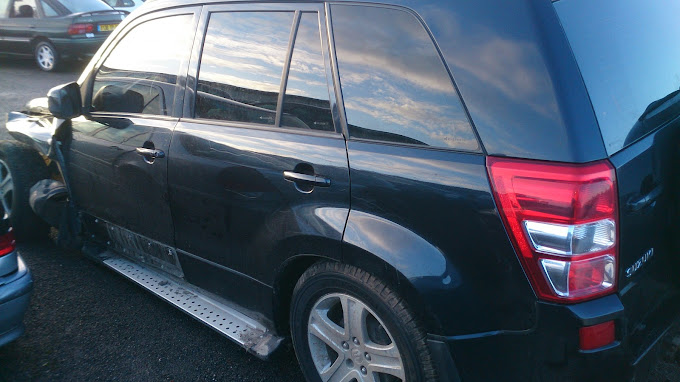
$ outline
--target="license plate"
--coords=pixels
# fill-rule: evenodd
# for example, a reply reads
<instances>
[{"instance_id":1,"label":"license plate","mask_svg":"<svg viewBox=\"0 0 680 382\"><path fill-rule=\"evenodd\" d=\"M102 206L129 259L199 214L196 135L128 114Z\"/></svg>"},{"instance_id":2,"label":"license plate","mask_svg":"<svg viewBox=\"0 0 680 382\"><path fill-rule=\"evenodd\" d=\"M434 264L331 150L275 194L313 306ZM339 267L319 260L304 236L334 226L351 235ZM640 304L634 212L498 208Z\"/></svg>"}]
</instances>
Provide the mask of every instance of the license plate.
<instances>
[{"instance_id":1,"label":"license plate","mask_svg":"<svg viewBox=\"0 0 680 382\"><path fill-rule=\"evenodd\" d=\"M118 24L99 24L98 27L98 31L101 32L106 32L113 31Z\"/></svg>"}]
</instances>

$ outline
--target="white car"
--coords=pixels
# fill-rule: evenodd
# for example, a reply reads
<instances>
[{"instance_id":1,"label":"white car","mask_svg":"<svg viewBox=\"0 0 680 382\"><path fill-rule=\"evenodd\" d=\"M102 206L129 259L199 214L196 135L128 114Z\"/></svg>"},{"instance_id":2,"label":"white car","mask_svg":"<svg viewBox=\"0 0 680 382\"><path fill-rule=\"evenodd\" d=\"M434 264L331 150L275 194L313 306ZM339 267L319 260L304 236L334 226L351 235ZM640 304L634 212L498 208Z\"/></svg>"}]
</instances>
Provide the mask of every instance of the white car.
<instances>
[{"instance_id":1,"label":"white car","mask_svg":"<svg viewBox=\"0 0 680 382\"><path fill-rule=\"evenodd\" d=\"M120 10L131 12L143 4L146 0L102 0L106 3L115 9Z\"/></svg>"}]
</instances>

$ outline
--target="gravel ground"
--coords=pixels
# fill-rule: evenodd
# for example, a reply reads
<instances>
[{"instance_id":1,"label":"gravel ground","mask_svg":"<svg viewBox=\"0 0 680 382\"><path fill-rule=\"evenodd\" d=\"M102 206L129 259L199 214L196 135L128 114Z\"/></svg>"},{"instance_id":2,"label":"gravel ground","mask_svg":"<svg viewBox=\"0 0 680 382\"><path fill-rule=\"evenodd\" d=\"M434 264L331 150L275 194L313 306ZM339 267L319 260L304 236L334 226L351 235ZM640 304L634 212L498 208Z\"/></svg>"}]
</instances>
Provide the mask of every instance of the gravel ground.
<instances>
[{"instance_id":1,"label":"gravel ground","mask_svg":"<svg viewBox=\"0 0 680 382\"><path fill-rule=\"evenodd\" d=\"M269 362L264 362L246 353L243 349L116 274L86 259L81 254L61 251L50 242L22 244L19 250L34 274L35 286L31 306L25 318L27 333L18 340L0 349L0 381L166 381L301 381L302 377L292 349L289 344ZM52 86L76 80L86 63L77 63L69 70L58 73L43 73L29 60L19 60L0 57L0 139L10 138L4 128L7 112L20 109L28 100L45 95ZM664 342L662 356L649 380L653 382L680 382L680 330L676 329Z\"/></svg>"},{"instance_id":2,"label":"gravel ground","mask_svg":"<svg viewBox=\"0 0 680 382\"><path fill-rule=\"evenodd\" d=\"M35 286L30 307L25 318L26 334L16 341L0 349L0 381L254 381L303 381L292 347L287 346L268 362L261 361L226 339L120 276L77 253L60 251L50 242L21 245L20 252L33 273Z\"/></svg>"}]
</instances>

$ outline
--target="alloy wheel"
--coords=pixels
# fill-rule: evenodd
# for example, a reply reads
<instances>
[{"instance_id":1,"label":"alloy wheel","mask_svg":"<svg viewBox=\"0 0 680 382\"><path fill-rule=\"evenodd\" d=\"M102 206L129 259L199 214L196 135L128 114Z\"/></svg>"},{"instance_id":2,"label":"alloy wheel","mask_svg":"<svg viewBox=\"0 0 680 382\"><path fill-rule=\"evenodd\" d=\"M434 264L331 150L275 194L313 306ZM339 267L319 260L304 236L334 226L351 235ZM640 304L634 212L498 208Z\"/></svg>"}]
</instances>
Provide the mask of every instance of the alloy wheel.
<instances>
[{"instance_id":1,"label":"alloy wheel","mask_svg":"<svg viewBox=\"0 0 680 382\"><path fill-rule=\"evenodd\" d=\"M39 65L45 70L52 70L54 66L55 62L55 55L53 51L48 45L43 45L38 48L37 55L37 60Z\"/></svg>"},{"instance_id":2,"label":"alloy wheel","mask_svg":"<svg viewBox=\"0 0 680 382\"><path fill-rule=\"evenodd\" d=\"M358 299L346 294L335 293L323 296L312 307L308 323L308 337L309 347L314 364L323 382L364 382L368 381L379 382L405 381L404 364L396 344L380 318L367 306Z\"/></svg>"}]
</instances>

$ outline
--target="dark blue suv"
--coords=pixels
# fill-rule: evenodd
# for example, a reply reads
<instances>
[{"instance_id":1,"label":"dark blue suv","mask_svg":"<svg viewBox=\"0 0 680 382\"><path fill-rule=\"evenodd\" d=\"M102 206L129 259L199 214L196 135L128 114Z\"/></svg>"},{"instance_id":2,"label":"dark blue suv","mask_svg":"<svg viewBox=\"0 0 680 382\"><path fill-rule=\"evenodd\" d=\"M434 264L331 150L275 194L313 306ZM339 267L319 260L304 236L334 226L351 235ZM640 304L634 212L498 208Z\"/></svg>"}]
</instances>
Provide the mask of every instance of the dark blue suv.
<instances>
[{"instance_id":1,"label":"dark blue suv","mask_svg":"<svg viewBox=\"0 0 680 382\"><path fill-rule=\"evenodd\" d=\"M84 252L265 359L289 336L308 381L478 381L644 380L658 343L680 314L680 52L678 48L680 3L667 0L518 0L354 2L278 1L148 1L115 30L77 82L50 90L48 105L51 115L40 115L44 107L10 114L7 126L24 154L4 157L11 171L30 159L43 178L14 184L15 195L26 195L33 209L13 209L38 216L59 228L60 240ZM46 224L14 224L19 235L43 234ZM18 223L33 221L31 216L12 216Z\"/></svg>"}]
</instances>

